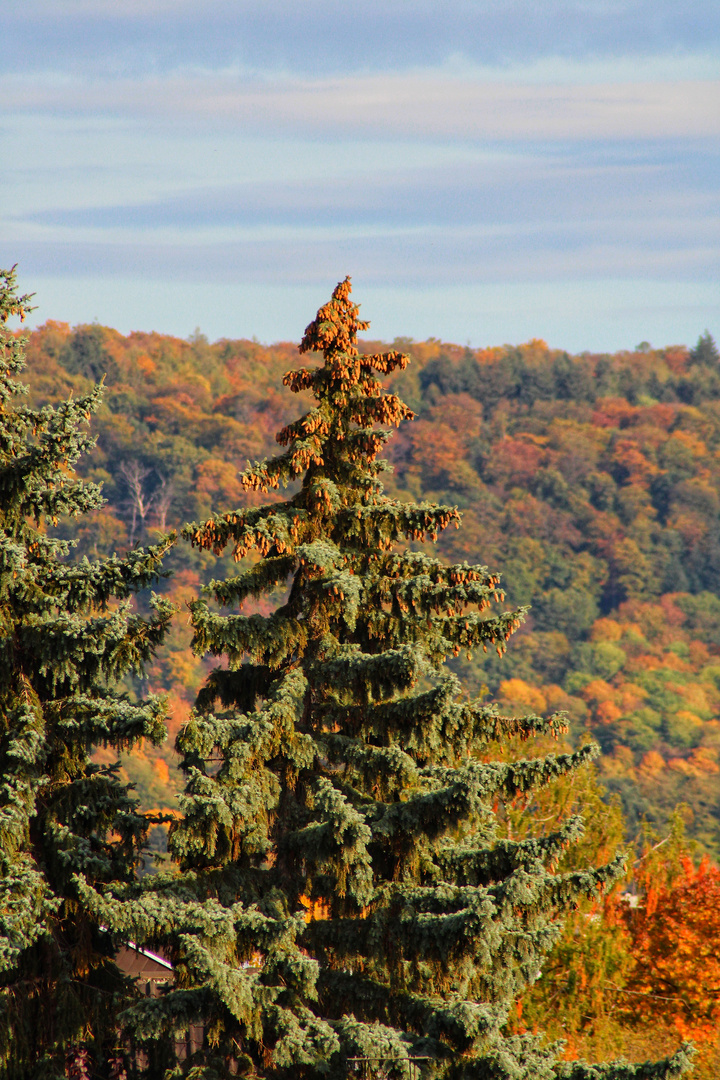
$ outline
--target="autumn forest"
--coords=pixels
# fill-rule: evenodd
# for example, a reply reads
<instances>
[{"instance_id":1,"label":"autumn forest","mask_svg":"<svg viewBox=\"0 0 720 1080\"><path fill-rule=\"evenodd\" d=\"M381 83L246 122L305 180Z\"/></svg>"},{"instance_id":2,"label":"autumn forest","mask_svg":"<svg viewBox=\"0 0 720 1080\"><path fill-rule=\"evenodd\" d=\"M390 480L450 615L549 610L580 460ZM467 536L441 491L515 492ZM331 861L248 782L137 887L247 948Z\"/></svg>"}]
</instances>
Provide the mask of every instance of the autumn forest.
<instances>
[{"instance_id":1,"label":"autumn forest","mask_svg":"<svg viewBox=\"0 0 720 1080\"><path fill-rule=\"evenodd\" d=\"M602 749L592 766L548 789L510 800L498 810L509 839L554 830L579 812L585 817L585 834L560 861L565 867L605 863L621 847L626 853L626 875L600 899L581 901L537 982L522 998L510 1023L517 1032L539 1030L566 1041L565 1056L657 1058L691 1038L698 1049L695 1075L710 1078L720 1066L720 383L720 355L708 331L691 347L641 345L615 354L569 354L539 341L475 350L434 340L361 341L361 352L401 349L412 361L384 381L416 414L388 442L384 488L396 499L457 505L463 528L443 531L436 543L410 542L418 551L437 550L446 562L484 564L501 575L506 608L527 607L525 619L505 655L460 651L448 662L469 694L496 701L506 715L564 713L567 730L559 735L560 749L573 749L590 736ZM176 816L181 779L174 744L212 664L192 652L188 605L210 581L236 573L229 550L219 558L181 538L184 527L218 512L287 498L286 492L247 492L237 479L243 468L277 451L274 434L297 415L299 404L281 380L298 359L293 342L266 346L252 340L209 341L198 331L186 341L153 333L122 334L97 324L76 327L50 321L29 334L24 378L34 407L86 394L104 378L103 401L90 426L98 444L76 466L80 475L100 484L107 504L76 521L59 521L58 535L77 541L74 558L109 556L176 530L181 535L163 563L166 574L156 587L178 610L167 638L143 680L126 678L124 688L131 699L159 690L168 696L169 738L123 755L122 768L146 808ZM282 582L270 599L245 600L242 613L268 614L284 595ZM166 826L157 825L150 837L160 865L165 858ZM551 734L538 736L530 753L547 753L557 742ZM149 611L150 591L144 590L136 603Z\"/></svg>"}]
</instances>

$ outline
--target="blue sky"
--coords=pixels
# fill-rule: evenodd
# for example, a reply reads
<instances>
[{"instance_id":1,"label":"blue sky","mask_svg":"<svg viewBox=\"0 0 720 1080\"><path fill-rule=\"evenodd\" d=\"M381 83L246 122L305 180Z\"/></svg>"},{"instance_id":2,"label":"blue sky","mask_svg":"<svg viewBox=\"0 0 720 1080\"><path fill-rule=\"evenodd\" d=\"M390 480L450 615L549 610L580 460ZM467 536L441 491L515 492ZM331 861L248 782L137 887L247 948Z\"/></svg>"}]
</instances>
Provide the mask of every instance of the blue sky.
<instances>
[{"instance_id":1,"label":"blue sky","mask_svg":"<svg viewBox=\"0 0 720 1080\"><path fill-rule=\"evenodd\" d=\"M707 327L720 337L720 5L659 0L444 0L365 0L359 5L327 0L216 0L211 7L179 0L4 0L0 72L1 194L0 264L19 262L22 287L37 291L35 323L50 318L188 335L197 326L209 336L296 339L337 280L349 273L374 336L440 337L477 346L539 338L574 351L691 342Z\"/></svg>"}]
</instances>

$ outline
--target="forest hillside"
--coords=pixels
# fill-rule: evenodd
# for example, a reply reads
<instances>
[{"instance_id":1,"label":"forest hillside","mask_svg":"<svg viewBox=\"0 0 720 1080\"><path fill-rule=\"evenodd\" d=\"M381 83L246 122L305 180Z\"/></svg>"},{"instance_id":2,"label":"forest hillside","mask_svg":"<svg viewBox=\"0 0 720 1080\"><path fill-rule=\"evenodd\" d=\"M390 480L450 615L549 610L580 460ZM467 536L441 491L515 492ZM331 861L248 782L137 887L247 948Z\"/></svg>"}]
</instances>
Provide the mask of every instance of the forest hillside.
<instances>
[{"instance_id":1,"label":"forest hillside","mask_svg":"<svg viewBox=\"0 0 720 1080\"><path fill-rule=\"evenodd\" d=\"M453 661L469 691L487 690L506 710L567 711L574 741L589 729L604 751L598 768L604 787L620 796L631 837L645 818L661 830L682 801L688 833L714 860L720 853L720 356L708 332L691 348L641 346L614 354L570 355L538 341L475 351L435 340L393 342L412 357L410 368L389 378L389 384L417 414L388 444L393 467L385 482L394 496L454 503L463 513L463 528L442 535L439 549L447 560L485 563L504 576L508 605L532 605L526 622L503 659L488 654L484 662ZM52 321L33 331L28 344L28 381L34 406L84 392L104 377L104 402L93 424L98 448L80 463L80 471L102 484L108 506L83 521L75 535L78 555L121 551L154 535L252 500L238 485L238 472L274 450L273 433L298 413L298 403L282 385L282 375L296 362L296 345L225 339L211 344L198 332L188 340L147 333L124 335L96 324L74 327ZM184 721L206 670L191 652L188 622L181 614L149 679L152 690L167 690L175 732ZM124 763L147 807L174 807L173 730L166 746L137 752ZM159 586L182 608L218 570L217 560L182 543L167 562L175 572ZM369 340L362 347L376 352L383 345ZM132 695L148 688L127 686Z\"/></svg>"}]
</instances>

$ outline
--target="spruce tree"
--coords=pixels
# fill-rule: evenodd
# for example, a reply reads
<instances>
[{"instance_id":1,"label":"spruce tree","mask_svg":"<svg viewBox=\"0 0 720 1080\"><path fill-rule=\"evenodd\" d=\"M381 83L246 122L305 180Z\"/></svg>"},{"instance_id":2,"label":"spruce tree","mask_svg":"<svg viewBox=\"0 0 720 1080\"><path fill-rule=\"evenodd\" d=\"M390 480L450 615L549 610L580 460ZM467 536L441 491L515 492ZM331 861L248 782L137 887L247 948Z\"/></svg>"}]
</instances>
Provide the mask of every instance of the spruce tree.
<instances>
[{"instance_id":1,"label":"spruce tree","mask_svg":"<svg viewBox=\"0 0 720 1080\"><path fill-rule=\"evenodd\" d=\"M207 585L207 598L234 610L223 614L202 598L191 605L195 650L227 660L209 676L177 745L187 777L182 818L170 840L182 870L182 888L217 905L216 914L197 935L174 933L167 942L179 972L174 990L144 1010L145 1032L160 1037L192 1019L205 1024L205 1040L181 1070L194 1077L242 1074L278 1078L415 1075L533 1080L557 1075L559 1050L535 1035L508 1035L503 1028L518 993L539 976L543 957L559 936L558 914L616 877L621 861L597 870L552 873L553 862L582 829L577 819L554 835L514 842L503 837L497 814L502 803L582 767L597 749L505 762L491 758L493 740L557 730L561 718L503 718L491 704L464 698L457 678L442 667L448 656L481 648L503 652L524 611L503 611L499 577L480 564L443 565L423 544L460 519L454 507L397 502L383 493L381 450L392 427L411 417L410 411L379 379L408 363L398 351L366 356L358 351L357 332L365 329L345 279L306 330L300 352L323 354L320 365L288 372L285 385L314 395L315 406L276 436L285 452L246 470L244 488L265 493L294 482L297 492L285 501L224 513L186 530L195 546L244 561L237 576ZM664 1077L683 1071L682 1055L654 1067L567 1067L571 1076ZM244 602L287 589L272 615L242 614Z\"/></svg>"},{"instance_id":2,"label":"spruce tree","mask_svg":"<svg viewBox=\"0 0 720 1080\"><path fill-rule=\"evenodd\" d=\"M707 329L703 334L699 336L696 346L690 350L690 363L703 365L710 368L717 367L720 362L720 354L714 339Z\"/></svg>"},{"instance_id":3,"label":"spruce tree","mask_svg":"<svg viewBox=\"0 0 720 1080\"><path fill-rule=\"evenodd\" d=\"M114 963L117 949L127 938L112 911L99 918L84 897L135 881L150 823L119 774L119 765L93 764L92 751L99 746L125 750L144 738L159 743L166 735L163 700L132 701L116 689L120 677L141 669L165 634L172 609L160 600L149 620L130 611L130 595L155 580L169 538L151 548L104 560L71 562L71 544L52 536L51 529L62 515L78 516L103 504L99 488L76 477L72 464L93 445L85 426L100 400L101 387L86 396L36 410L21 403L25 388L16 380L24 365L25 338L9 332L8 319L28 313L30 297L17 295L15 269L0 272L0 616L2 623L0 670L0 1076L13 1080L75 1076L120 1076L135 1060L118 1028L117 1012L135 998L135 988Z\"/></svg>"}]
</instances>

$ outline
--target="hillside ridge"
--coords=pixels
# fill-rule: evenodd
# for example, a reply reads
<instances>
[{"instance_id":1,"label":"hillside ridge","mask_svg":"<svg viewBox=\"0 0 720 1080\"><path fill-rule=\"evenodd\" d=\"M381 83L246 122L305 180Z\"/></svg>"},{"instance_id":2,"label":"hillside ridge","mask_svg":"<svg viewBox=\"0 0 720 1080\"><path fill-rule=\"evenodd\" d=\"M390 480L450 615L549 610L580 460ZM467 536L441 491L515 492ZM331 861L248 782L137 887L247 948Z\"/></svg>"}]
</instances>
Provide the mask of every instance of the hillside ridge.
<instances>
[{"instance_id":1,"label":"hillside ridge","mask_svg":"<svg viewBox=\"0 0 720 1080\"><path fill-rule=\"evenodd\" d=\"M632 834L644 816L661 828L678 802L687 803L688 832L716 860L720 854L720 388L720 356L707 331L693 349L680 345L574 356L538 341L476 350L431 339L420 344L402 338L391 344L412 355L412 364L387 381L417 414L390 442L386 486L395 496L455 503L463 513L463 529L443 536L440 547L446 559L480 561L501 572L508 585L508 605L531 604L531 615L508 656L471 665L459 657L455 662L470 690L484 687L508 709L567 710L575 738L588 727L604 748L600 772L606 787L620 794ZM280 382L297 357L295 344L264 345L243 339L210 343L199 333L187 341L155 333L122 334L96 324L74 327L51 321L30 333L27 377L34 405L81 393L105 377L104 403L93 425L99 443L79 471L102 483L107 505L73 532L79 555L123 550L159 532L253 500L237 483L238 472L274 450L273 434L295 415L297 403ZM153 687L170 693L175 726L180 726L204 674L201 662L190 653L185 619L178 618L165 652L149 675ZM168 745L126 764L147 804L172 805L173 756ZM182 546L171 559L175 573L162 587L182 606L206 581L211 570L204 554ZM374 352L382 345L367 340L362 347Z\"/></svg>"}]
</instances>

